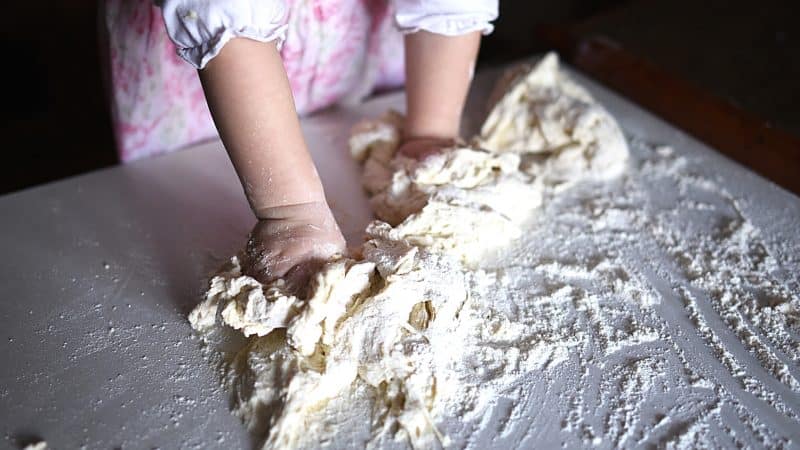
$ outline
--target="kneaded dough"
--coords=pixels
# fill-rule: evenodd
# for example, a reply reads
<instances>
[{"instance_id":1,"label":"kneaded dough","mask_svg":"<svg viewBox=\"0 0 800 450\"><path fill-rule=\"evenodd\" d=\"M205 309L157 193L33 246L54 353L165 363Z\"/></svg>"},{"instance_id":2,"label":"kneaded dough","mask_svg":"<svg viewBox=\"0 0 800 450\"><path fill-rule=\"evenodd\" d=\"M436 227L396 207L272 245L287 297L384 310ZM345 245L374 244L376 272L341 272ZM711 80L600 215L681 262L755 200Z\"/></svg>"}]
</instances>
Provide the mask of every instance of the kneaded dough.
<instances>
[{"instance_id":1,"label":"kneaded dough","mask_svg":"<svg viewBox=\"0 0 800 450\"><path fill-rule=\"evenodd\" d=\"M525 324L492 313L486 306L486 287L494 277L480 268L482 256L520 235L523 225L549 196L581 180L609 178L623 169L629 151L614 119L583 89L559 71L557 57L551 54L544 58L499 101L471 146L454 148L419 162L396 154L403 117L393 112L355 126L350 144L353 157L364 163L363 181L378 220L369 225L358 257L342 257L327 264L314 276L307 299L289 295L281 279L266 286L243 274L237 256L213 278L204 300L188 317L192 325L210 345L222 335L233 335L240 343L222 345L224 382L233 395L233 410L253 433L263 438L265 448L314 447L333 433L344 433L353 416L368 424L372 443L389 436L418 448L446 446L450 439L436 427L440 420L476 414L522 374L564 358L562 345L550 349L544 341L535 346L515 345L525 339Z\"/></svg>"}]
</instances>

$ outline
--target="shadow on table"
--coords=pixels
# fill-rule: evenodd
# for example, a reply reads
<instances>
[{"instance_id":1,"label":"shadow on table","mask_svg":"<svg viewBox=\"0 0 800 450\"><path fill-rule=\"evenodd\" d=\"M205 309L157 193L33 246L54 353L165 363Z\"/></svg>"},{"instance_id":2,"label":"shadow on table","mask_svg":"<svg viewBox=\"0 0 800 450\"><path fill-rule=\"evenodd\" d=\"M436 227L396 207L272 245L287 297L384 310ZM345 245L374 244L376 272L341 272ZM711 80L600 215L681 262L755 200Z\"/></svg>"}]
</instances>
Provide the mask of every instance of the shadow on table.
<instances>
[{"instance_id":1,"label":"shadow on table","mask_svg":"<svg viewBox=\"0 0 800 450\"><path fill-rule=\"evenodd\" d=\"M151 277L148 284L166 287L169 299L181 314L186 315L199 301L207 285L207 278L226 259L242 247L253 222L252 215L237 183L231 183L235 176L226 178L226 170L233 172L223 154L207 159L208 151L192 155L197 150L187 150L177 155L166 156L156 164L136 164L124 168L120 175L124 180L120 201L124 203L125 216L115 226L125 228L129 223L130 235L124 237L135 241L130 247L136 247L135 255L120 255L122 260L132 261L132 270L140 270L143 275Z\"/></svg>"}]
</instances>

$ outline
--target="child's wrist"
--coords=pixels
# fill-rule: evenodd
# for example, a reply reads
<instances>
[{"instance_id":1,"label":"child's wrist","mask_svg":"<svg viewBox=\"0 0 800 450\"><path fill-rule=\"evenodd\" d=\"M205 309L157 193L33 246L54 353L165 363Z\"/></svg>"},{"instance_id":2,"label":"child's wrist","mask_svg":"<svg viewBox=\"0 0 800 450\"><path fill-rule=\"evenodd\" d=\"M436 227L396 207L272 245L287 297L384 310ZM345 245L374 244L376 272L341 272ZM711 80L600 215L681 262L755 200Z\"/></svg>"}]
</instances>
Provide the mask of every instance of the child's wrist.
<instances>
[{"instance_id":1,"label":"child's wrist","mask_svg":"<svg viewBox=\"0 0 800 450\"><path fill-rule=\"evenodd\" d=\"M451 117L445 117L445 114L439 113L435 114L431 113L422 115L414 114L407 116L404 126L403 133L403 139L409 140L414 139L456 139L459 134L459 128L460 118L458 115Z\"/></svg>"},{"instance_id":2,"label":"child's wrist","mask_svg":"<svg viewBox=\"0 0 800 450\"><path fill-rule=\"evenodd\" d=\"M458 130L450 128L430 129L409 129L407 128L402 131L401 140L406 141L426 139L434 140L433 139L445 140L449 139L453 140L458 139L459 135Z\"/></svg>"},{"instance_id":3,"label":"child's wrist","mask_svg":"<svg viewBox=\"0 0 800 450\"><path fill-rule=\"evenodd\" d=\"M293 183L287 186L282 186L278 189L270 189L266 187L260 191L253 189L249 192L247 197L253 212L258 219L271 219L295 211L299 211L320 205L327 205L324 190L314 170L315 182Z\"/></svg>"},{"instance_id":4,"label":"child's wrist","mask_svg":"<svg viewBox=\"0 0 800 450\"><path fill-rule=\"evenodd\" d=\"M464 144L464 141L458 136L434 136L412 135L408 135L404 134L401 139L400 145L404 145L412 143L422 143L440 146L441 147L450 147Z\"/></svg>"},{"instance_id":5,"label":"child's wrist","mask_svg":"<svg viewBox=\"0 0 800 450\"><path fill-rule=\"evenodd\" d=\"M305 217L316 216L329 210L327 203L324 199L306 202L281 205L275 205L258 208L254 208L254 213L259 220L284 220Z\"/></svg>"}]
</instances>

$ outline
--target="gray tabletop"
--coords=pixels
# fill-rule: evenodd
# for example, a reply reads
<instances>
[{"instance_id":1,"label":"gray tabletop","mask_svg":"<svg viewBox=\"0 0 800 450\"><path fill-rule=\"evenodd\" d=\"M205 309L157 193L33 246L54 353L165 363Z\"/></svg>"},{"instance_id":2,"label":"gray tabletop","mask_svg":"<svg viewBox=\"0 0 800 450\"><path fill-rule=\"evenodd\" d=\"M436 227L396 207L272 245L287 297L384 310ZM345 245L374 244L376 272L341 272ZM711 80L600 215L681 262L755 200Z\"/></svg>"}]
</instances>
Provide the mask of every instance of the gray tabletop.
<instances>
[{"instance_id":1,"label":"gray tabletop","mask_svg":"<svg viewBox=\"0 0 800 450\"><path fill-rule=\"evenodd\" d=\"M38 187L0 198L0 285L2 289L0 304L0 422L4 436L0 447L12 448L43 438L54 448L250 447L249 438L237 419L229 413L227 395L218 388L213 369L204 361L185 316L197 302L207 277L223 260L238 251L254 221L232 168L218 141L199 147ZM705 169L736 196L790 271L797 273L800 242L796 232L786 233L800 222L800 199L725 159L689 137L591 81L578 76L620 121L627 133L693 152L713 162ZM367 201L360 188L358 166L346 155L346 139L351 125L359 118L379 114L389 107L402 109L403 94L391 94L355 107L340 107L303 120L303 126L334 210L348 239L357 242L370 216ZM477 79L464 125L473 130L482 115L481 99L498 72L486 72ZM796 397L787 401L797 408Z\"/></svg>"}]
</instances>

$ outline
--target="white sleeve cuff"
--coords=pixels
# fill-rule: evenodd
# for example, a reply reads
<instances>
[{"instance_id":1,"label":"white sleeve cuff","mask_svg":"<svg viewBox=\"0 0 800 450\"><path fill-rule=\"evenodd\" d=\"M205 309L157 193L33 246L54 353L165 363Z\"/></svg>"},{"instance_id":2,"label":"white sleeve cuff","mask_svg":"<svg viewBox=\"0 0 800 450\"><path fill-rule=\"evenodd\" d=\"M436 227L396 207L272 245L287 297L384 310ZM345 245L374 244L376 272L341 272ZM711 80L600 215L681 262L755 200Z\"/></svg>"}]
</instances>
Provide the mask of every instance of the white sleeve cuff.
<instances>
[{"instance_id":1,"label":"white sleeve cuff","mask_svg":"<svg viewBox=\"0 0 800 450\"><path fill-rule=\"evenodd\" d=\"M285 38L287 29L286 20L286 10L283 0L163 0L162 11L167 31L177 48L178 55L198 69L204 68L208 62L216 56L227 42L236 37L242 37L264 42L275 41L280 46Z\"/></svg>"},{"instance_id":2,"label":"white sleeve cuff","mask_svg":"<svg viewBox=\"0 0 800 450\"><path fill-rule=\"evenodd\" d=\"M437 0L433 1L411 0L396 0L395 22L402 33L411 33L423 30L433 33L449 36L461 35L480 30L485 36L493 31L492 21L498 17L498 0Z\"/></svg>"}]
</instances>

